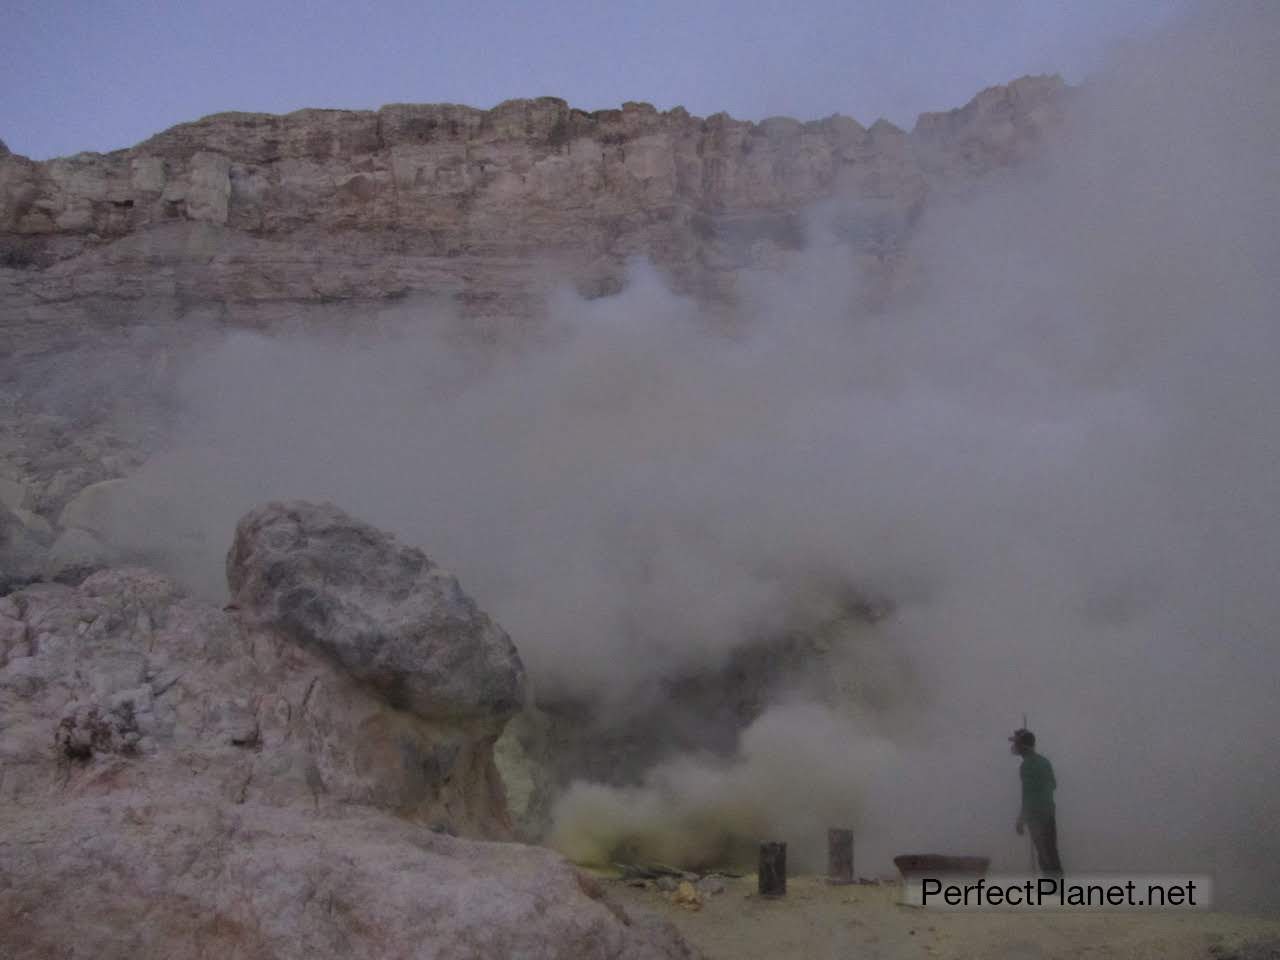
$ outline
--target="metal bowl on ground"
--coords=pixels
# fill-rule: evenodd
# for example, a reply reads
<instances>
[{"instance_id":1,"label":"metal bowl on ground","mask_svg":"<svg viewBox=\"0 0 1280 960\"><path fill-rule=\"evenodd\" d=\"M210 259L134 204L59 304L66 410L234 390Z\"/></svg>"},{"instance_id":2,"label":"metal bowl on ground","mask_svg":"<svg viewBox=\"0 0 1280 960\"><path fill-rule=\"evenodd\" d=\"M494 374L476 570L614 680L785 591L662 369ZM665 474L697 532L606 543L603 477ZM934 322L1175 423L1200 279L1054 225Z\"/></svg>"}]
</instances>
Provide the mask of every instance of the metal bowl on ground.
<instances>
[{"instance_id":1,"label":"metal bowl on ground","mask_svg":"<svg viewBox=\"0 0 1280 960\"><path fill-rule=\"evenodd\" d=\"M932 854L910 854L895 857L894 862L905 881L924 876L932 877L951 876L978 877L985 876L990 864L990 858L979 856L963 856Z\"/></svg>"}]
</instances>

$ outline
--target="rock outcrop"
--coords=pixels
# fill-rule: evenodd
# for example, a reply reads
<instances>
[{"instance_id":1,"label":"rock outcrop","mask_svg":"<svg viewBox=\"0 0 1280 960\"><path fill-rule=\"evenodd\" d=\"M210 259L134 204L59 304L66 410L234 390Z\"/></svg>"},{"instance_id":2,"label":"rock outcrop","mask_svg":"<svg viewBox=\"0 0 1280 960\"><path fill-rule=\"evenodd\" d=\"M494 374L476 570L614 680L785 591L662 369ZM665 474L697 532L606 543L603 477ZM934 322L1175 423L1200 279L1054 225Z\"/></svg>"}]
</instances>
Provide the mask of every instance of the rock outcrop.
<instances>
[{"instance_id":1,"label":"rock outcrop","mask_svg":"<svg viewBox=\"0 0 1280 960\"><path fill-rule=\"evenodd\" d=\"M15 960L73 953L134 960L200 955L323 958L355 955L421 957L688 957L674 933L627 917L566 863L547 851L478 839L508 837L510 826L492 757L493 741L520 699L524 674L509 638L427 557L329 507L292 503L255 510L241 526L230 562L239 609L222 610L190 599L168 578L139 568L101 569L76 586L41 582L0 598L0 953Z\"/></svg>"},{"instance_id":2,"label":"rock outcrop","mask_svg":"<svg viewBox=\"0 0 1280 960\"><path fill-rule=\"evenodd\" d=\"M687 234L693 218L793 212L804 205L836 195L895 200L907 209L923 202L929 178L975 177L1012 162L1056 123L1065 87L1057 77L1030 77L982 92L967 107L944 114L925 114L911 135L882 120L867 128L847 116L803 123L783 116L753 123L718 114L703 120L678 107L663 113L642 102L588 114L552 97L509 101L487 111L451 104L391 105L375 111L304 110L284 116L227 112L172 128L129 150L35 162L9 154L3 174L0 233L39 237L67 235L98 243L168 222L203 222L269 237L393 229L413 240L400 245L439 255L531 254L548 246L599 257L646 252L662 263L694 251L700 237ZM939 151L965 154L972 162L966 168L919 159L921 144L930 158Z\"/></svg>"},{"instance_id":3,"label":"rock outcrop","mask_svg":"<svg viewBox=\"0 0 1280 960\"><path fill-rule=\"evenodd\" d=\"M1015 166L1035 157L1037 151L1045 146L1045 137L1063 123L1068 94L1059 78L1050 76L1024 77L1010 84L985 89L962 108L946 112L921 114L911 136L913 155L932 185L949 190L962 190L993 171Z\"/></svg>"},{"instance_id":4,"label":"rock outcrop","mask_svg":"<svg viewBox=\"0 0 1280 960\"><path fill-rule=\"evenodd\" d=\"M731 290L734 271L763 264L805 243L804 208L833 199L849 207L856 253L874 259L893 258L933 188L983 176L1024 157L1056 125L1065 88L1058 78L1027 78L983 93L963 110L925 115L911 135L882 120L866 127L845 116L804 123L779 116L754 124L719 114L705 119L640 103L588 114L552 97L506 102L488 111L447 104L386 106L376 111L305 110L284 116L229 113L174 127L129 150L35 162L14 154L0 158L0 263L40 272L8 277L3 297L20 311L10 324L47 326L49 305L105 297L119 302L164 302L180 314L196 303L218 302L243 321L279 318L284 303L391 298L426 291L450 297L472 314L529 313L541 271L550 263L595 295L615 289L627 258L647 256L682 290L714 296Z\"/></svg>"}]
</instances>

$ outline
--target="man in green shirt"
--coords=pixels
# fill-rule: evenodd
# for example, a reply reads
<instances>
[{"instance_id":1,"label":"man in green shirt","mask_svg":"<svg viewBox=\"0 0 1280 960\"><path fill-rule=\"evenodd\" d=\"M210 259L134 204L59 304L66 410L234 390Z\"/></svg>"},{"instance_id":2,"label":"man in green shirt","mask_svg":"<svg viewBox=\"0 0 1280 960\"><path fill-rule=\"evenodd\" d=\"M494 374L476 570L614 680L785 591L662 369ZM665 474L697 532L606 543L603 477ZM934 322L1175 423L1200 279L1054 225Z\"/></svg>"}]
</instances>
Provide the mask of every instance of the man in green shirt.
<instances>
[{"instance_id":1,"label":"man in green shirt","mask_svg":"<svg viewBox=\"0 0 1280 960\"><path fill-rule=\"evenodd\" d=\"M1018 730L1009 738L1012 753L1023 758L1020 769L1021 789L1021 807L1015 829L1020 836L1028 829L1035 848L1040 870L1043 874L1060 875L1062 871L1057 845L1054 793L1056 781L1050 760L1035 751L1036 737L1031 731L1024 728Z\"/></svg>"}]
</instances>

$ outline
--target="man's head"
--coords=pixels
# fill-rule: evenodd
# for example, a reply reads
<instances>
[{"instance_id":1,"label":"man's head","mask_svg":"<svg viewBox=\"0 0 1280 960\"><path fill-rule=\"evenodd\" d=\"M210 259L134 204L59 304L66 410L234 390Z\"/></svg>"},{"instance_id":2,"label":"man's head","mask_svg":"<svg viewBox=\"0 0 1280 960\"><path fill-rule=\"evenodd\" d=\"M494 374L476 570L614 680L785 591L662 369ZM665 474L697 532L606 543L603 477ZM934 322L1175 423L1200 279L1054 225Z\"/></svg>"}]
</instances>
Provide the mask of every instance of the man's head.
<instances>
[{"instance_id":1,"label":"man's head","mask_svg":"<svg viewBox=\"0 0 1280 960\"><path fill-rule=\"evenodd\" d=\"M1024 755L1034 751L1036 740L1035 736L1030 730L1023 728L1019 728L1009 739L1011 746L1011 752L1017 755Z\"/></svg>"}]
</instances>

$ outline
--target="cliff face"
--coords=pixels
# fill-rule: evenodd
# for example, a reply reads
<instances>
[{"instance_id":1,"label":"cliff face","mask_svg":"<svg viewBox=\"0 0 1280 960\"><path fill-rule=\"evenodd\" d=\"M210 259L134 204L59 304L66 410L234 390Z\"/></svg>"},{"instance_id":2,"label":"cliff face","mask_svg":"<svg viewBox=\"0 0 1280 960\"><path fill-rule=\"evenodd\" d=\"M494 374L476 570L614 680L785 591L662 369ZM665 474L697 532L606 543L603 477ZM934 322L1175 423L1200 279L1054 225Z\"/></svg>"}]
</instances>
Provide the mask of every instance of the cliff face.
<instances>
[{"instance_id":1,"label":"cliff face","mask_svg":"<svg viewBox=\"0 0 1280 960\"><path fill-rule=\"evenodd\" d=\"M629 256L648 256L680 290L712 295L729 293L734 270L768 263L773 255L804 243L800 210L834 198L849 206L853 244L861 256L892 258L933 190L949 191L1025 157L1059 119L1065 88L1058 78L1040 77L989 89L960 111L924 115L911 135L881 120L867 128L842 115L805 124L785 117L745 123L720 114L702 120L679 108L663 113L642 102L588 114L553 98L510 101L488 111L453 105L390 105L375 111L304 110L286 116L228 113L172 128L129 150L33 162L16 155L0 156L0 262L19 271L0 280L11 323L44 304L98 295L131 298L162 296L236 304L382 297L426 290L454 297L475 313L503 313L526 293L532 266L552 263L589 293L607 293L618 285L621 265ZM157 275L161 266L184 267L180 275Z\"/></svg>"}]
</instances>

